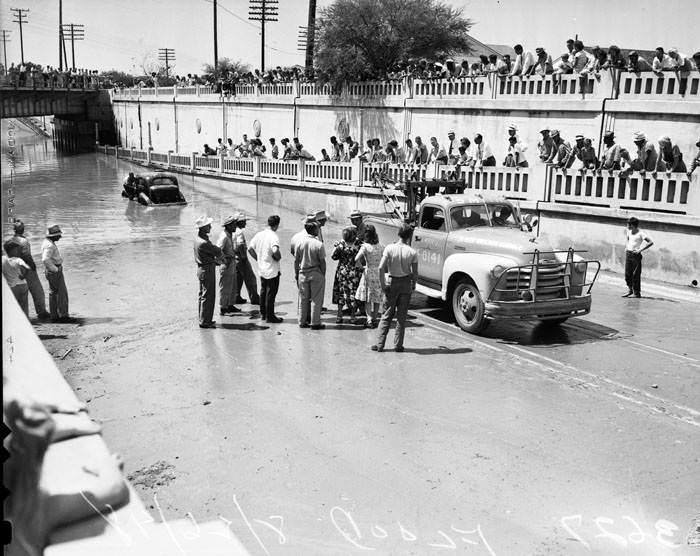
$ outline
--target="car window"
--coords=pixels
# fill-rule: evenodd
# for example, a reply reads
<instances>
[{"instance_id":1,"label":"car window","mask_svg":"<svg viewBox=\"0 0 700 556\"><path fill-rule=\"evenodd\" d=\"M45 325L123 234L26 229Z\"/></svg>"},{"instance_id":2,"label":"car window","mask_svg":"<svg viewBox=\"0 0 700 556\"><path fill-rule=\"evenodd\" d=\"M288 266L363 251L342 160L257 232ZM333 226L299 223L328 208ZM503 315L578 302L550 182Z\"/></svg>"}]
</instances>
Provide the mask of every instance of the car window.
<instances>
[{"instance_id":1,"label":"car window","mask_svg":"<svg viewBox=\"0 0 700 556\"><path fill-rule=\"evenodd\" d=\"M461 229L488 225L488 219L486 215L486 207L483 205L468 205L451 208L450 216L453 229Z\"/></svg>"},{"instance_id":2,"label":"car window","mask_svg":"<svg viewBox=\"0 0 700 556\"><path fill-rule=\"evenodd\" d=\"M518 223L516 219L511 206L503 204L504 205L490 205L492 226L497 227L508 227L512 226L517 227Z\"/></svg>"},{"instance_id":3,"label":"car window","mask_svg":"<svg viewBox=\"0 0 700 556\"><path fill-rule=\"evenodd\" d=\"M171 178L163 177L153 178L153 185L176 185L175 181Z\"/></svg>"},{"instance_id":4,"label":"car window","mask_svg":"<svg viewBox=\"0 0 700 556\"><path fill-rule=\"evenodd\" d=\"M424 206L421 215L420 227L426 229L440 231L445 231L446 228L444 210L438 207Z\"/></svg>"}]
</instances>

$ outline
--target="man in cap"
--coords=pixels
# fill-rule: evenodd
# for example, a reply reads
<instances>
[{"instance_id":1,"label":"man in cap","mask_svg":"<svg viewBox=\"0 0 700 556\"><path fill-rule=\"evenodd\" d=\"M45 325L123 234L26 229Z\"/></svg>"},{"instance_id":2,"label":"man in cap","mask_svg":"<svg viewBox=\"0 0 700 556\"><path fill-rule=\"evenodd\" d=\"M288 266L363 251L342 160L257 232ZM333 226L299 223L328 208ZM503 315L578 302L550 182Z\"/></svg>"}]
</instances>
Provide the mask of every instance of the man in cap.
<instances>
[{"instance_id":1,"label":"man in cap","mask_svg":"<svg viewBox=\"0 0 700 556\"><path fill-rule=\"evenodd\" d=\"M595 152L592 153L593 155L591 160L591 154L589 149L587 149L585 142L585 137L580 134L575 136L575 145L572 149L569 155L570 160L566 162L565 167L570 167L576 159L580 160L582 164L579 170L583 171L589 169L595 169L596 165Z\"/></svg>"},{"instance_id":2,"label":"man in cap","mask_svg":"<svg viewBox=\"0 0 700 556\"><path fill-rule=\"evenodd\" d=\"M687 175L689 179L691 178L693 173L696 168L700 166L700 139L696 142L695 146L699 148L695 156L692 161L688 172Z\"/></svg>"},{"instance_id":3,"label":"man in cap","mask_svg":"<svg viewBox=\"0 0 700 556\"><path fill-rule=\"evenodd\" d=\"M627 71L630 72L635 73L651 71L652 67L646 59L642 57L635 51L631 51L628 55L629 61L628 60Z\"/></svg>"},{"instance_id":4,"label":"man in cap","mask_svg":"<svg viewBox=\"0 0 700 556\"><path fill-rule=\"evenodd\" d=\"M219 270L219 296L220 312L221 316L242 311L233 305L237 291L237 278L233 234L236 228L237 215L230 215L224 221L222 225L223 229L218 237L216 245L221 251L221 264Z\"/></svg>"},{"instance_id":5,"label":"man in cap","mask_svg":"<svg viewBox=\"0 0 700 556\"><path fill-rule=\"evenodd\" d=\"M412 293L415 289L418 273L418 258L417 253L409 244L414 230L410 224L402 223L398 231L399 241L386 246L379 266L379 275L381 286L386 296L385 308L379 326L379 331L376 343L370 347L374 351L383 352L391 322L395 315L397 320L394 338L394 345L395 351L400 352L404 351L404 340L405 322ZM390 282L386 283L385 274L389 274Z\"/></svg>"},{"instance_id":6,"label":"man in cap","mask_svg":"<svg viewBox=\"0 0 700 556\"><path fill-rule=\"evenodd\" d=\"M311 212L318 227L317 239L323 243L324 241L322 229L325 225L328 218L326 214L325 210L315 210Z\"/></svg>"},{"instance_id":7,"label":"man in cap","mask_svg":"<svg viewBox=\"0 0 700 556\"><path fill-rule=\"evenodd\" d=\"M211 243L208 236L211 231L212 218L205 216L200 216L195 222L198 234L194 242L194 256L197 267L197 275L199 282L199 306L198 315L200 328L216 328L216 324L213 320L213 316L216 298L216 266L220 264L223 253L219 247Z\"/></svg>"},{"instance_id":8,"label":"man in cap","mask_svg":"<svg viewBox=\"0 0 700 556\"><path fill-rule=\"evenodd\" d=\"M363 215L361 211L354 209L349 216L351 223L356 229L356 242L360 245L364 242L365 224L363 220Z\"/></svg>"},{"instance_id":9,"label":"man in cap","mask_svg":"<svg viewBox=\"0 0 700 556\"><path fill-rule=\"evenodd\" d=\"M657 165L658 155L653 143L648 141L646 135L642 132L636 132L634 135L634 142L637 148L637 156L632 162L632 169L638 171L643 174L647 171L654 171Z\"/></svg>"},{"instance_id":10,"label":"man in cap","mask_svg":"<svg viewBox=\"0 0 700 556\"><path fill-rule=\"evenodd\" d=\"M637 298L641 298L641 288L642 252L653 245L652 239L645 233L639 229L639 220L635 217L629 217L625 232L626 244L625 280L629 291L621 297L628 297L633 296Z\"/></svg>"},{"instance_id":11,"label":"man in cap","mask_svg":"<svg viewBox=\"0 0 700 556\"><path fill-rule=\"evenodd\" d=\"M299 242L295 250L294 268L299 291L299 303L300 307L299 324L300 328L306 328L310 319L311 328L316 330L326 328L321 322L320 318L325 290L326 256L324 245L317 237L319 226L313 216L307 216L304 223L306 234Z\"/></svg>"},{"instance_id":12,"label":"man in cap","mask_svg":"<svg viewBox=\"0 0 700 556\"><path fill-rule=\"evenodd\" d=\"M48 228L48 232L44 241L41 246L42 252L42 259L45 269L45 274L50 287L49 300L50 315L53 320L59 322L69 322L69 304L68 295L63 272L63 260L56 245L62 236L61 229L57 224Z\"/></svg>"},{"instance_id":13,"label":"man in cap","mask_svg":"<svg viewBox=\"0 0 700 556\"><path fill-rule=\"evenodd\" d=\"M607 131L604 133L603 142L605 148L602 154L599 167L602 170L607 170L612 171L621 169L621 147L615 143L613 131Z\"/></svg>"},{"instance_id":14,"label":"man in cap","mask_svg":"<svg viewBox=\"0 0 700 556\"><path fill-rule=\"evenodd\" d=\"M46 309L45 294L43 287L36 271L36 265L32 256L30 243L25 236L25 224L20 220L15 220L14 225L14 239L19 248L19 256L24 262L30 268L25 277L29 292L31 295L36 312L39 319L48 319L50 316Z\"/></svg>"},{"instance_id":15,"label":"man in cap","mask_svg":"<svg viewBox=\"0 0 700 556\"><path fill-rule=\"evenodd\" d=\"M21 246L14 236L5 242L4 241L3 247L6 254L2 256L2 273L6 281L23 312L28 316L28 286L25 278L31 269L21 256Z\"/></svg>"},{"instance_id":16,"label":"man in cap","mask_svg":"<svg viewBox=\"0 0 700 556\"><path fill-rule=\"evenodd\" d=\"M552 59L550 55L541 47L535 49L537 60L535 66L534 73L541 76L552 74L554 70Z\"/></svg>"},{"instance_id":17,"label":"man in cap","mask_svg":"<svg viewBox=\"0 0 700 556\"><path fill-rule=\"evenodd\" d=\"M283 319L276 316L275 311L276 296L278 292L281 273L280 265L281 255L279 238L277 234L281 218L277 215L270 215L267 220L267 228L257 233L252 239L248 251L250 256L257 261L261 284L259 299L260 305L260 317L268 323L282 323Z\"/></svg>"},{"instance_id":18,"label":"man in cap","mask_svg":"<svg viewBox=\"0 0 700 556\"><path fill-rule=\"evenodd\" d=\"M565 169L569 167L573 160L570 156L572 149L570 144L562 139L558 130L555 129L550 131L550 135L553 141L555 156L552 162L557 166L555 167Z\"/></svg>"},{"instance_id":19,"label":"man in cap","mask_svg":"<svg viewBox=\"0 0 700 556\"><path fill-rule=\"evenodd\" d=\"M540 133L542 136L542 140L538 143L538 147L539 155L540 160L546 163L551 163L556 155L556 151L555 146L553 140L550 136L550 132L549 128L545 128L540 131Z\"/></svg>"},{"instance_id":20,"label":"man in cap","mask_svg":"<svg viewBox=\"0 0 700 556\"><path fill-rule=\"evenodd\" d=\"M236 227L233 237L233 247L235 255L236 277L236 297L235 302L243 304L248 301L240 296L243 285L245 284L250 300L250 303L254 305L260 305L260 300L257 287L257 281L250 262L248 258L248 252L244 230L247 224L247 219L244 213L236 213Z\"/></svg>"}]
</instances>

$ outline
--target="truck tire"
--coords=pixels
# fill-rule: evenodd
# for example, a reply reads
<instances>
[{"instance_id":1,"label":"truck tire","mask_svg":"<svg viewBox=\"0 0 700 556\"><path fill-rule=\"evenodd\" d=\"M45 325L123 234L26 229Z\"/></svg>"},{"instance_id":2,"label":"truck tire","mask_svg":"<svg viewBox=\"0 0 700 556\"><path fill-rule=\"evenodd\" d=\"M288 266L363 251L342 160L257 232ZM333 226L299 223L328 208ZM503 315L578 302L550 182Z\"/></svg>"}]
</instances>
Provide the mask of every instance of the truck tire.
<instances>
[{"instance_id":1,"label":"truck tire","mask_svg":"<svg viewBox=\"0 0 700 556\"><path fill-rule=\"evenodd\" d=\"M485 316L485 306L478 289L475 284L466 278L462 278L455 286L452 292L451 298L453 314L458 325L462 330L474 334L478 334L484 330L488 325L489 321Z\"/></svg>"}]
</instances>

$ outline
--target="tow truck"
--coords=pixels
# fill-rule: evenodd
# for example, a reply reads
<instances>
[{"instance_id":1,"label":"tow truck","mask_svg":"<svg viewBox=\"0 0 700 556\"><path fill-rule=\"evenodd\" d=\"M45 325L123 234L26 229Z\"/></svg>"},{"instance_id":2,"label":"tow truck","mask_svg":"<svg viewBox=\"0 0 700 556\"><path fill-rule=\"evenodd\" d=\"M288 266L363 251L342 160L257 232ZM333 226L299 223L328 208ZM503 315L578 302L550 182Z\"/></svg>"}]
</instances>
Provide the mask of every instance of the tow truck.
<instances>
[{"instance_id":1,"label":"tow truck","mask_svg":"<svg viewBox=\"0 0 700 556\"><path fill-rule=\"evenodd\" d=\"M416 290L449 306L459 327L466 332L480 334L493 319L541 320L553 325L561 324L570 318L587 314L591 308L591 291L600 269L600 261L582 258L584 252L572 248L554 249L548 240L537 236L533 231L538 222L529 215L521 217L519 208L506 198L464 191L464 184L452 181L409 181L398 185L387 177L378 173L373 176L384 197L385 215L366 217L365 222L374 225L383 245L396 241L398 228L403 221L414 225L412 244L418 254L418 280ZM405 210L397 194L399 188L405 193Z\"/></svg>"}]
</instances>

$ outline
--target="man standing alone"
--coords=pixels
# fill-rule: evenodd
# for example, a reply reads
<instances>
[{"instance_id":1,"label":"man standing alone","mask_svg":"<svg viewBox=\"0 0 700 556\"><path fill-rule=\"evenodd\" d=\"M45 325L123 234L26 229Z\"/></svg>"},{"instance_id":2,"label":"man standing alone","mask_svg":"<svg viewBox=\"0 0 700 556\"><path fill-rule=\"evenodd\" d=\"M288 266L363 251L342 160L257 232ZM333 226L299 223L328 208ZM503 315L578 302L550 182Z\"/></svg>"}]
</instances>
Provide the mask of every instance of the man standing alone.
<instances>
[{"instance_id":1,"label":"man standing alone","mask_svg":"<svg viewBox=\"0 0 700 556\"><path fill-rule=\"evenodd\" d=\"M320 319L325 289L326 255L323 243L317 237L319 228L314 216L310 214L305 221L306 236L302 238L296 246L294 266L299 290L300 306L299 326L306 329L309 325L309 310L311 313L310 321L312 329L317 330L325 328Z\"/></svg>"},{"instance_id":2,"label":"man standing alone","mask_svg":"<svg viewBox=\"0 0 700 556\"><path fill-rule=\"evenodd\" d=\"M194 243L194 256L198 267L197 274L199 281L199 328L216 328L216 324L213 318L216 294L216 276L215 267L221 263L222 251L218 246L211 243L208 236L211 230L212 217L201 216L196 220L195 224L198 229L198 234Z\"/></svg>"},{"instance_id":3,"label":"man standing alone","mask_svg":"<svg viewBox=\"0 0 700 556\"><path fill-rule=\"evenodd\" d=\"M45 269L45 274L50 287L49 299L50 315L52 319L57 322L68 322L69 318L69 306L68 295L63 273L63 260L56 245L62 236L61 228L57 225L49 227L46 238L42 244L42 259Z\"/></svg>"},{"instance_id":4,"label":"man standing alone","mask_svg":"<svg viewBox=\"0 0 700 556\"><path fill-rule=\"evenodd\" d=\"M261 317L269 323L280 323L284 320L275 315L275 300L279 288L281 251L279 238L276 232L280 224L280 218L277 214L267 217L268 228L257 233L252 239L248 251L250 256L257 261L261 283L260 298L260 307Z\"/></svg>"},{"instance_id":5,"label":"man standing alone","mask_svg":"<svg viewBox=\"0 0 700 556\"><path fill-rule=\"evenodd\" d=\"M24 223L17 219L14 224L14 234L13 238L19 247L20 252L18 256L30 267L25 277L29 291L31 295L38 318L42 319L46 319L50 317L49 313L46 311L45 294L43 287L36 271L36 265L31 254L31 249L30 244L24 235L25 229Z\"/></svg>"},{"instance_id":6,"label":"man standing alone","mask_svg":"<svg viewBox=\"0 0 700 556\"><path fill-rule=\"evenodd\" d=\"M408 224L403 223L398 231L399 241L389 245L385 248L379 267L379 274L381 286L386 296L385 309L379 325L379 332L376 344L372 345L371 350L379 352L384 351L384 347L392 319L396 314L397 323L395 331L394 342L395 351L404 352L404 343L405 322L412 293L415 289L418 272L418 260L417 253L409 244L414 229ZM389 273L389 283L386 282L385 273Z\"/></svg>"},{"instance_id":7,"label":"man standing alone","mask_svg":"<svg viewBox=\"0 0 700 556\"><path fill-rule=\"evenodd\" d=\"M219 290L220 312L222 316L227 314L241 312L234 304L234 300L237 292L237 277L233 236L236 226L236 215L230 215L223 223L223 229L217 241L217 247L222 251L222 263L219 270Z\"/></svg>"},{"instance_id":8,"label":"man standing alone","mask_svg":"<svg viewBox=\"0 0 700 556\"><path fill-rule=\"evenodd\" d=\"M637 298L641 298L641 286L642 252L653 245L652 239L646 234L639 229L639 220L635 217L630 217L625 231L626 243L625 280L628 287L628 292L621 297L628 297L633 296Z\"/></svg>"}]
</instances>

